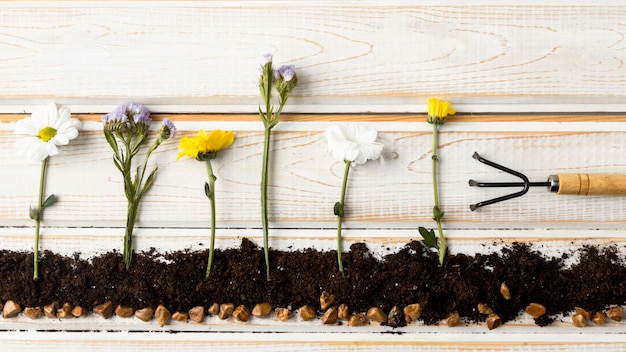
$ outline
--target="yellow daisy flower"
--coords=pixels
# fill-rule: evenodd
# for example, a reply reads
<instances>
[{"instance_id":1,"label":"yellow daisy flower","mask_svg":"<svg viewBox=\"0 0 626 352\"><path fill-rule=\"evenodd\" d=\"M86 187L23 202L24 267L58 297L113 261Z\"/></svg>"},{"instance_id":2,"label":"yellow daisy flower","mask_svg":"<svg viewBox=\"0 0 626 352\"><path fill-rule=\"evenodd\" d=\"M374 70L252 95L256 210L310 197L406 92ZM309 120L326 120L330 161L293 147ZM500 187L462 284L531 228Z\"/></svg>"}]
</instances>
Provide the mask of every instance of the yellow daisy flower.
<instances>
[{"instance_id":1,"label":"yellow daisy flower","mask_svg":"<svg viewBox=\"0 0 626 352\"><path fill-rule=\"evenodd\" d=\"M229 131L216 130L210 131L208 135L204 130L199 130L196 136L192 137L182 137L178 149L182 149L177 156L177 160L184 156L191 157L201 161L215 158L217 152L231 146L234 141L234 134Z\"/></svg>"}]
</instances>

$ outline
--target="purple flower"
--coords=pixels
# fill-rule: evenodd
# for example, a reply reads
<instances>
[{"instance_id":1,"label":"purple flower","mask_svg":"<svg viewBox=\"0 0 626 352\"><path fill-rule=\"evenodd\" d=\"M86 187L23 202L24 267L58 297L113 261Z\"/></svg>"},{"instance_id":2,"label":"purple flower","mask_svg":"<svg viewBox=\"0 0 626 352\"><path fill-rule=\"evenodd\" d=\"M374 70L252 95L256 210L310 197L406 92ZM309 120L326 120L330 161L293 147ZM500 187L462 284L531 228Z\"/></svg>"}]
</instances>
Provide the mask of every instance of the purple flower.
<instances>
[{"instance_id":1,"label":"purple flower","mask_svg":"<svg viewBox=\"0 0 626 352\"><path fill-rule=\"evenodd\" d=\"M176 128L174 124L170 119L166 118L164 118L162 122L162 125L159 130L159 136L164 140L170 139L174 137L176 130Z\"/></svg>"},{"instance_id":2,"label":"purple flower","mask_svg":"<svg viewBox=\"0 0 626 352\"><path fill-rule=\"evenodd\" d=\"M295 70L295 66L293 65L284 65L279 68L279 69L275 71L275 76L277 78L279 77L283 79L286 83L292 80L295 76L296 75ZM277 77L276 76L277 74L279 76Z\"/></svg>"},{"instance_id":3,"label":"purple flower","mask_svg":"<svg viewBox=\"0 0 626 352\"><path fill-rule=\"evenodd\" d=\"M263 60L262 65L264 65L268 63L268 62L272 62L273 58L273 55L271 53L267 53L263 55L264 59L264 62Z\"/></svg>"},{"instance_id":4,"label":"purple flower","mask_svg":"<svg viewBox=\"0 0 626 352\"><path fill-rule=\"evenodd\" d=\"M103 116L102 115L102 120L103 124L114 124L112 123L120 124L124 124L128 122L128 117L126 114L126 109L124 105L123 105L116 107L113 111Z\"/></svg>"},{"instance_id":5,"label":"purple flower","mask_svg":"<svg viewBox=\"0 0 626 352\"><path fill-rule=\"evenodd\" d=\"M130 103L125 106L126 113L129 119L132 118L135 124L139 125L140 124L146 126L146 127L150 125L152 121L150 117L150 112L141 104Z\"/></svg>"}]
</instances>

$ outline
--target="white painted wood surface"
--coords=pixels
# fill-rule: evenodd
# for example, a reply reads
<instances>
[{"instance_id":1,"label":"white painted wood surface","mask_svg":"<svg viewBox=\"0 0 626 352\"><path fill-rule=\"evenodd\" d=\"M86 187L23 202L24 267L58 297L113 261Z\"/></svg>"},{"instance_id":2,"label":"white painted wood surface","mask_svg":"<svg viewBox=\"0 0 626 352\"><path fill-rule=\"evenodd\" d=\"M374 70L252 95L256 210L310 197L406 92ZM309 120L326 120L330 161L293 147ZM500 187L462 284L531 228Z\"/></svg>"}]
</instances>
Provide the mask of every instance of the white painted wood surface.
<instances>
[{"instance_id":1,"label":"white painted wood surface","mask_svg":"<svg viewBox=\"0 0 626 352\"><path fill-rule=\"evenodd\" d=\"M257 85L259 60L264 53L273 52L276 64L296 64L300 82L286 109L285 120L275 129L270 184L271 245L275 248L302 247L333 248L335 220L331 207L339 196L342 166L328 155L321 135L330 122L364 120L378 128L386 147L385 166L370 163L351 172L346 209L345 242L364 241L378 254L417 237L416 226L431 226L430 127L424 122L425 101L429 96L449 97L461 113L491 112L493 116L462 115L443 126L441 138L441 195L451 252L498 250L499 245L483 247L484 243L534 242L545 253L558 253L588 243L626 245L626 198L568 197L533 188L525 197L471 212L469 204L501 194L502 190L470 189L468 178L490 181L512 179L470 158L473 152L526 173L534 181L557 172L625 173L626 93L625 2L543 1L407 1L265 1L0 1L0 113L23 113L51 101L69 105L86 122L79 138L50 162L47 192L59 194L60 202L46 211L41 247L69 254L80 249L86 257L121 246L126 207L121 182L97 119L121 102L146 103L153 112L164 112L179 125L179 136L193 134L199 129L225 128L236 132L236 143L214 162L218 178L218 247L236 246L242 236L260 240L259 190L262 126L253 115L182 115L189 112L254 113L260 100ZM213 322L200 325L176 323L164 329L141 322L97 319L58 321L0 320L0 346L5 350L44 348L48 350L196 350L200 348L276 350L486 350L625 350L624 323L578 330L565 323L545 328L533 327L523 315L518 320L488 333L485 327L406 327L403 335L385 334L385 328L372 326L359 330L300 323L286 324L271 320L247 325ZM177 141L169 141L153 155L161 168L154 186L142 204L136 235L138 250L155 246L163 251L186 248L202 249L208 233L208 205L203 193L204 167L194 160L175 161ZM13 153L15 115L0 115L0 248L30 251L33 230L27 207L35 203L39 166L21 159ZM612 115L513 115L526 112L617 112ZM406 115L323 115L331 113L410 113ZM167 334L169 329L186 333Z\"/></svg>"}]
</instances>

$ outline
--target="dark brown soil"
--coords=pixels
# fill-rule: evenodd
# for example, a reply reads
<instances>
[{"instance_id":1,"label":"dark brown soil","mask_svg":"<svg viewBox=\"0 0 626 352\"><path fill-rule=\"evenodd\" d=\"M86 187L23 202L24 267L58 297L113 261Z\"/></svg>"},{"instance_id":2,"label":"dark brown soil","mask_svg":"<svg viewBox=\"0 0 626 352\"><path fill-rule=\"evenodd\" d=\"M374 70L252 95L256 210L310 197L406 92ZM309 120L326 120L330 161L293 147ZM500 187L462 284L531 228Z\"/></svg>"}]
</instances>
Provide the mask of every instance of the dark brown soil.
<instances>
[{"instance_id":1,"label":"dark brown soil","mask_svg":"<svg viewBox=\"0 0 626 352\"><path fill-rule=\"evenodd\" d=\"M595 311L626 303L626 266L614 247L584 247L579 250L577 263L566 268L564 261L568 255L558 258L547 258L523 244L515 244L497 253L485 255L448 255L445 267L439 267L436 254L428 251L418 242L412 242L396 253L388 255L381 261L375 259L364 244L354 244L343 256L346 278L337 272L336 251L321 252L313 249L301 251L270 251L272 281L266 282L263 251L247 239L243 239L240 248L216 251L211 277L205 279L207 252L178 252L162 254L155 251L135 254L130 270L126 272L120 253L113 252L87 260L62 256L46 251L40 259L40 281L32 282L32 253L0 251L0 301L13 300L24 307L68 302L90 308L107 301L132 307L136 309L162 304L174 311L185 311L199 304L208 308L213 302L243 304L250 309L257 303L268 301L275 307L288 307L296 309L305 304L319 308L319 297L323 290L337 295L337 304L346 303L352 312L363 312L374 305L388 311L395 305L401 307L413 303L420 303L425 307L421 318L427 324L437 324L452 311L457 311L468 321L482 321L486 317L477 312L477 303L488 303L504 322L514 319L531 302L542 303L547 309L547 314L536 322L542 326L551 323L556 314L572 311L575 306ZM510 289L512 300L504 300L499 290L503 281Z\"/></svg>"}]
</instances>

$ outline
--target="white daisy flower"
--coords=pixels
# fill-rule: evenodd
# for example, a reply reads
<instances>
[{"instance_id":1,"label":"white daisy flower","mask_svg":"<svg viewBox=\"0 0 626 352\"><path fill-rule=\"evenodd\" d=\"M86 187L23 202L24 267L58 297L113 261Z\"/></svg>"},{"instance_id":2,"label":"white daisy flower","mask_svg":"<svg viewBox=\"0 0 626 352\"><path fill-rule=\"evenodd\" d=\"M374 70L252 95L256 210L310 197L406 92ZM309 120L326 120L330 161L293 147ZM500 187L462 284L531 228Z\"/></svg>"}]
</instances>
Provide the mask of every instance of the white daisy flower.
<instances>
[{"instance_id":1,"label":"white daisy flower","mask_svg":"<svg viewBox=\"0 0 626 352\"><path fill-rule=\"evenodd\" d=\"M72 118L69 108L62 106L57 109L56 104L52 103L45 107L32 113L31 117L23 119L17 122L14 133L20 135L27 135L22 139L18 140L14 146L32 161L42 161L48 157L60 154L58 146L67 145L71 139L75 139L78 135L78 130L83 125L78 119Z\"/></svg>"},{"instance_id":2,"label":"white daisy flower","mask_svg":"<svg viewBox=\"0 0 626 352\"><path fill-rule=\"evenodd\" d=\"M369 160L375 160L380 158L383 150L383 143L376 142L377 136L377 130L370 126L358 124L343 124L339 125L333 125L329 126L325 134L328 145L328 150L337 161L349 161L357 166L365 163Z\"/></svg>"}]
</instances>

